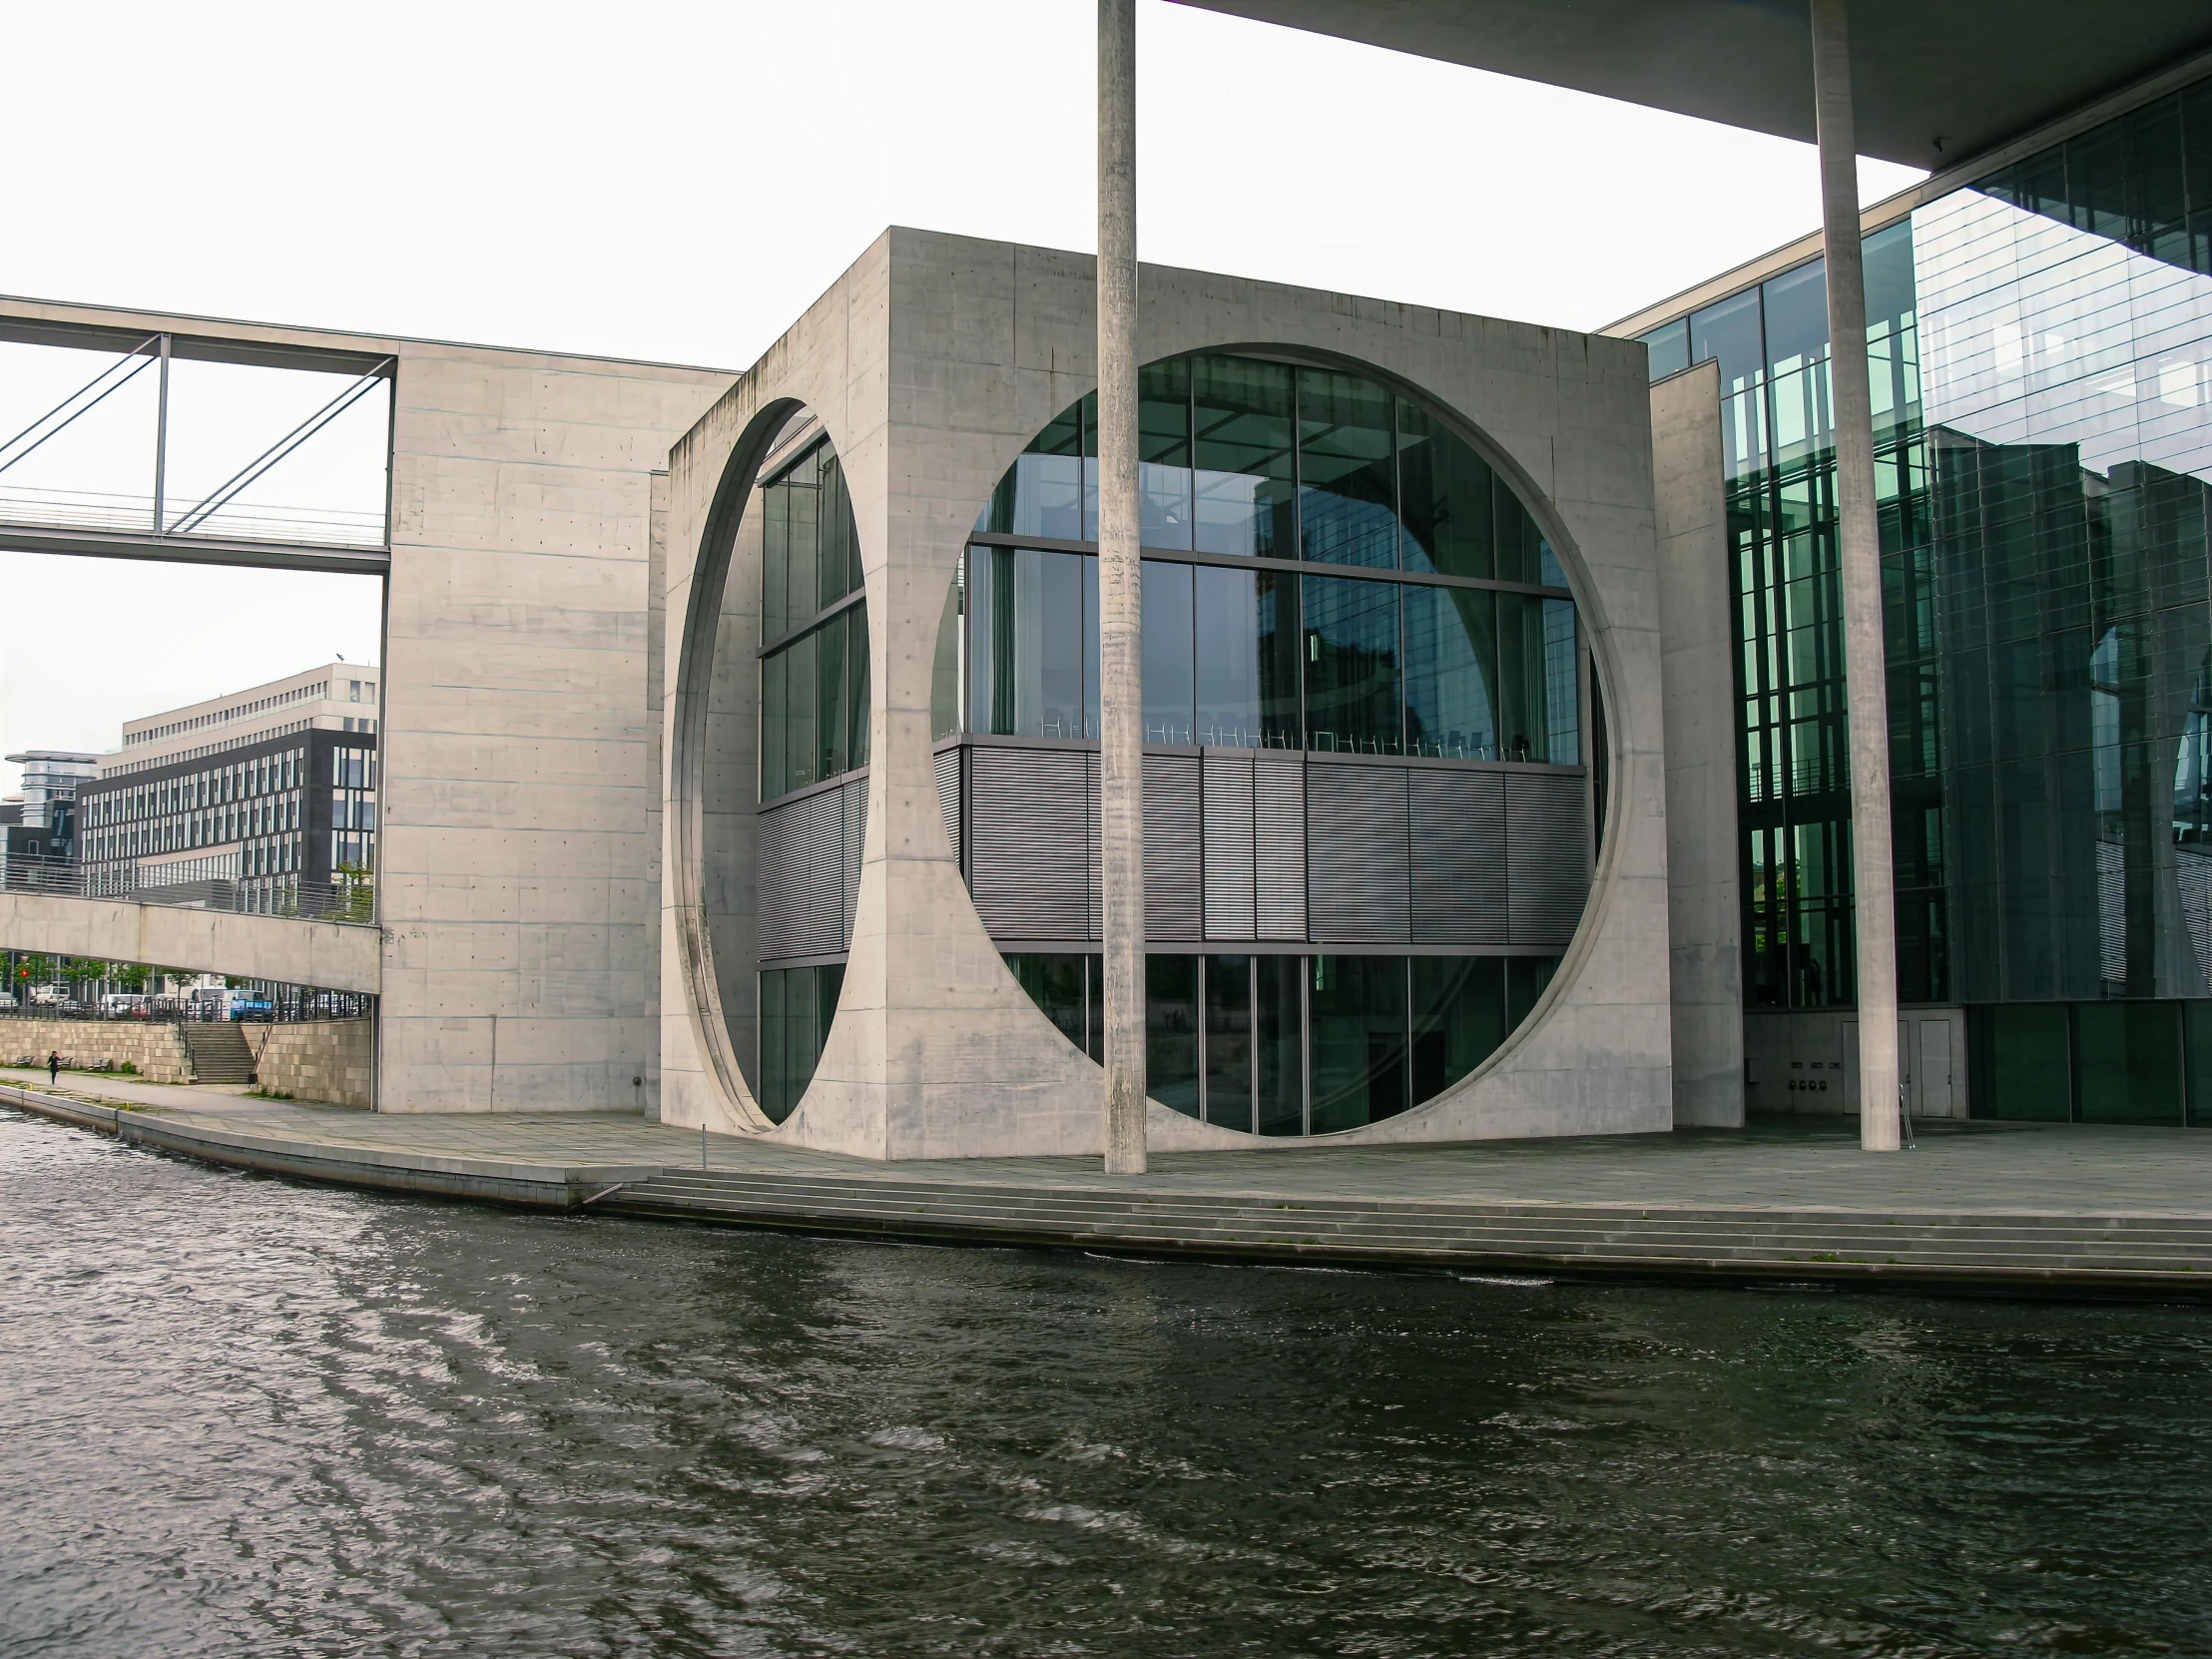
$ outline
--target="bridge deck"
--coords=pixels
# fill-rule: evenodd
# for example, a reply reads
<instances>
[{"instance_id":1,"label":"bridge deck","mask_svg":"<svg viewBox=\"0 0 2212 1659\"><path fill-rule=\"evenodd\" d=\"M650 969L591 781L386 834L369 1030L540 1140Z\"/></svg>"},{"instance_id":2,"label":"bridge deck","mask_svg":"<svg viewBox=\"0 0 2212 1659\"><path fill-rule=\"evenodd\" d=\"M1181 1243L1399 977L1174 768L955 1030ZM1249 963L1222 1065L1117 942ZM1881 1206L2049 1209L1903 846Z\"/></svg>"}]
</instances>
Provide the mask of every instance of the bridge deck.
<instances>
[{"instance_id":1,"label":"bridge deck","mask_svg":"<svg viewBox=\"0 0 2212 1659\"><path fill-rule=\"evenodd\" d=\"M606 1114L384 1115L105 1079L56 1091L16 1071L0 1101L226 1164L352 1184L729 1224L892 1237L1036 1244L1161 1254L1437 1266L1468 1272L1688 1274L1734 1279L1885 1280L2163 1295L2212 1295L2212 1137L2162 1129L1974 1125L1924 1132L1919 1151L1882 1159L1861 1154L1846 1125L1780 1125L1657 1136L1416 1148L1322 1148L1160 1157L1147 1177L1110 1181L1087 1159L931 1161L888 1165L711 1135L690 1132Z\"/></svg>"}]
</instances>

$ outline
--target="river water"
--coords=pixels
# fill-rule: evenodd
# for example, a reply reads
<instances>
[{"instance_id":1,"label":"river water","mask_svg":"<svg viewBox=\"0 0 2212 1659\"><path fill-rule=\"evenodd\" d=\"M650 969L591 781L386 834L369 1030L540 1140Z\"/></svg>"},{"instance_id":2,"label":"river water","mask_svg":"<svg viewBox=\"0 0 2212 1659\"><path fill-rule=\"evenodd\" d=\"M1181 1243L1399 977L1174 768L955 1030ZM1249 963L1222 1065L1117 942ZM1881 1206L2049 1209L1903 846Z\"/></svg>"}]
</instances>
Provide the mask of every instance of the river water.
<instances>
[{"instance_id":1,"label":"river water","mask_svg":"<svg viewBox=\"0 0 2212 1659\"><path fill-rule=\"evenodd\" d=\"M0 1112L0 1655L1572 1655L2207 1653L2212 1639L2212 1311L1646 1287L1566 1287L1420 1276L1144 1264L1025 1252L869 1246L624 1221L533 1216L312 1188L202 1167Z\"/></svg>"}]
</instances>

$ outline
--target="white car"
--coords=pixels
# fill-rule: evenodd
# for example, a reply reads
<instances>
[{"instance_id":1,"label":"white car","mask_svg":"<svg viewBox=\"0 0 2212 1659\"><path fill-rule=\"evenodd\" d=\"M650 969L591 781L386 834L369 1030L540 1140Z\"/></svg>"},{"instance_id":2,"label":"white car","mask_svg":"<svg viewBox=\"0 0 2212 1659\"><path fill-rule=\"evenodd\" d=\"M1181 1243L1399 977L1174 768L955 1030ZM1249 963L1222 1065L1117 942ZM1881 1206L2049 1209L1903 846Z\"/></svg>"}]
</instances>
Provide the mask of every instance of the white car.
<instances>
[{"instance_id":1,"label":"white car","mask_svg":"<svg viewBox=\"0 0 2212 1659\"><path fill-rule=\"evenodd\" d=\"M10 992L0 991L0 1011L13 1011L19 1008L18 999Z\"/></svg>"},{"instance_id":2,"label":"white car","mask_svg":"<svg viewBox=\"0 0 2212 1659\"><path fill-rule=\"evenodd\" d=\"M126 1017L136 1013L142 1009L146 1000L143 995L131 993L107 993L101 999L100 1010L103 1015L111 1017Z\"/></svg>"}]
</instances>

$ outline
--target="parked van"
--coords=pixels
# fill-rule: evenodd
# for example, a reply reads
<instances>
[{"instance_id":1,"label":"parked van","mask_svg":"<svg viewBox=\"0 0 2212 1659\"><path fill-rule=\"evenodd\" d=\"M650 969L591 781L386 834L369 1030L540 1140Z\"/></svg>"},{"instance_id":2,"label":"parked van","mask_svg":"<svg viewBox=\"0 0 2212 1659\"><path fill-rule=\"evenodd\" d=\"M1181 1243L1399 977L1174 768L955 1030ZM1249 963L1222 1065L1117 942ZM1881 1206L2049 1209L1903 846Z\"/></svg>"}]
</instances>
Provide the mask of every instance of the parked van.
<instances>
[{"instance_id":1,"label":"parked van","mask_svg":"<svg viewBox=\"0 0 2212 1659\"><path fill-rule=\"evenodd\" d=\"M36 1006L63 1008L71 1006L73 1002L67 986L49 984L31 987L30 993L32 1004Z\"/></svg>"},{"instance_id":2,"label":"parked van","mask_svg":"<svg viewBox=\"0 0 2212 1659\"><path fill-rule=\"evenodd\" d=\"M142 994L126 993L107 993L101 997L100 1010L105 1017L132 1017L143 1011L146 999Z\"/></svg>"}]
</instances>

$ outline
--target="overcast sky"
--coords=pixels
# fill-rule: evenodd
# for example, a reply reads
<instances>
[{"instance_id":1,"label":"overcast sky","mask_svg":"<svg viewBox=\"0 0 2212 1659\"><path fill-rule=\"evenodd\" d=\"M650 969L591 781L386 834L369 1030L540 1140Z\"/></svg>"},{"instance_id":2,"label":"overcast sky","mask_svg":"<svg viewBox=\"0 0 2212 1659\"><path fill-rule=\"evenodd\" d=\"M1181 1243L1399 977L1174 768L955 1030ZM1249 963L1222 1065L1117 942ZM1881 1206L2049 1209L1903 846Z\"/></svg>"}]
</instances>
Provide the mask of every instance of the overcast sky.
<instances>
[{"instance_id":1,"label":"overcast sky","mask_svg":"<svg viewBox=\"0 0 2212 1659\"><path fill-rule=\"evenodd\" d=\"M0 137L10 161L0 293L744 368L889 223L1083 250L1092 246L1092 6L1088 0L725 0L721 5L247 4L14 7ZM1140 6L1140 246L1144 259L1590 329L1818 226L1817 177L1810 147L1146 0ZM372 582L170 571L0 553L0 747L112 747L120 720L330 659L373 654L377 624ZM1870 202L1919 177L1889 164L1861 164Z\"/></svg>"}]
</instances>

